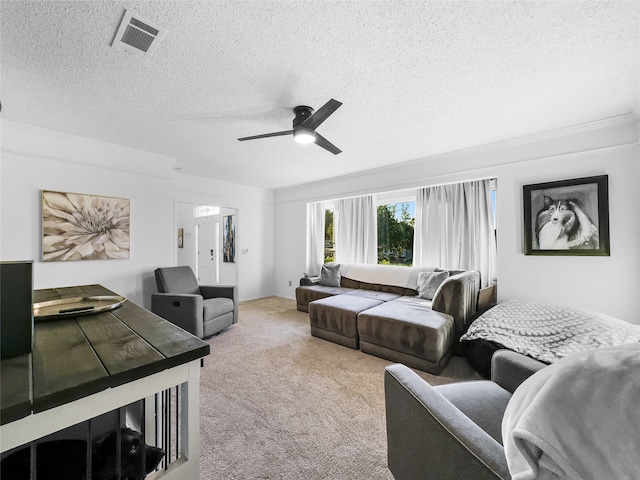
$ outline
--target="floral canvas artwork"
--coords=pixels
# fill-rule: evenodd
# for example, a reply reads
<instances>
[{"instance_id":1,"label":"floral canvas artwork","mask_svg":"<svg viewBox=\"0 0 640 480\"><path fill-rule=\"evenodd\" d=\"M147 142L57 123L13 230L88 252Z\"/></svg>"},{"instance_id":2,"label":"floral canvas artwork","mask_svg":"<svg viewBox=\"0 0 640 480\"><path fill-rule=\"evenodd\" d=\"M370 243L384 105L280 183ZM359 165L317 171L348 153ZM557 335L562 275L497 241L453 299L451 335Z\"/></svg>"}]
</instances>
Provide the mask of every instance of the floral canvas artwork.
<instances>
[{"instance_id":1,"label":"floral canvas artwork","mask_svg":"<svg viewBox=\"0 0 640 480\"><path fill-rule=\"evenodd\" d=\"M43 236L42 253L43 261L65 261L107 259L128 259L130 255L130 199L51 191L42 191L42 216Z\"/></svg>"}]
</instances>

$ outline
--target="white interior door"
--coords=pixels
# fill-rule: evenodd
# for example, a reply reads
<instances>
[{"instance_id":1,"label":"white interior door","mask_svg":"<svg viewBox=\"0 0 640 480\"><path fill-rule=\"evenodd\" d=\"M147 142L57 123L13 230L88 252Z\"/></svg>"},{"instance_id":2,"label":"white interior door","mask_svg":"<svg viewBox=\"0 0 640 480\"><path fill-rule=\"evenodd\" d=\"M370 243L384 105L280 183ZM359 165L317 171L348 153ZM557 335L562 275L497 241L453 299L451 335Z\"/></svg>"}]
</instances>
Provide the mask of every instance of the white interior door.
<instances>
[{"instance_id":1,"label":"white interior door","mask_svg":"<svg viewBox=\"0 0 640 480\"><path fill-rule=\"evenodd\" d=\"M198 280L201 285L209 285L219 283L218 252L217 246L216 225L212 222L208 221L203 223L198 224L197 246L198 256Z\"/></svg>"}]
</instances>

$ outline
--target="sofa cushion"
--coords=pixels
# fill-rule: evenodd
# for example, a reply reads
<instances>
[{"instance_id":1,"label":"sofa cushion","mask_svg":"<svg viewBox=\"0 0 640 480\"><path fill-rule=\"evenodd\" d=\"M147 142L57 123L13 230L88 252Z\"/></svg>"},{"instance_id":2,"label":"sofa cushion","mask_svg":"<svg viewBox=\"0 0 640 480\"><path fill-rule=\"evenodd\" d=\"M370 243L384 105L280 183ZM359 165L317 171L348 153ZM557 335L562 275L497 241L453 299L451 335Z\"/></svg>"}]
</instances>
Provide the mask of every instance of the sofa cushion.
<instances>
[{"instance_id":1,"label":"sofa cushion","mask_svg":"<svg viewBox=\"0 0 640 480\"><path fill-rule=\"evenodd\" d=\"M300 305L307 306L310 302L335 295L341 295L352 291L352 289L340 287L330 287L319 285L311 285L313 286L297 287L296 290L296 296L297 304Z\"/></svg>"},{"instance_id":2,"label":"sofa cushion","mask_svg":"<svg viewBox=\"0 0 640 480\"><path fill-rule=\"evenodd\" d=\"M383 301L389 301L398 298L399 296L398 294L379 291L364 290L358 289L351 291L347 292L346 295L362 297Z\"/></svg>"},{"instance_id":3,"label":"sofa cushion","mask_svg":"<svg viewBox=\"0 0 640 480\"><path fill-rule=\"evenodd\" d=\"M425 299L432 300L438 288L449 276L449 272L445 271L440 272L420 272L418 275L418 296Z\"/></svg>"},{"instance_id":4,"label":"sofa cushion","mask_svg":"<svg viewBox=\"0 0 640 480\"><path fill-rule=\"evenodd\" d=\"M407 292L414 292L413 290L403 287L391 285L360 282L360 289L389 293L400 295L407 295Z\"/></svg>"},{"instance_id":5,"label":"sofa cushion","mask_svg":"<svg viewBox=\"0 0 640 480\"><path fill-rule=\"evenodd\" d=\"M337 295L330 297L321 299L314 301L309 304L309 315L311 326L324 330L337 333L343 336L354 338L358 338L357 327L357 315L361 312L382 303L382 301L369 298L347 295Z\"/></svg>"},{"instance_id":6,"label":"sofa cushion","mask_svg":"<svg viewBox=\"0 0 640 480\"><path fill-rule=\"evenodd\" d=\"M341 276L341 286L346 288L359 289L361 288L361 282L354 280L344 276Z\"/></svg>"},{"instance_id":7,"label":"sofa cushion","mask_svg":"<svg viewBox=\"0 0 640 480\"><path fill-rule=\"evenodd\" d=\"M483 430L502 445L503 441L501 429L504 413L512 394L492 381L483 380L481 381L459 382L433 387L442 395Z\"/></svg>"},{"instance_id":8,"label":"sofa cushion","mask_svg":"<svg viewBox=\"0 0 640 480\"><path fill-rule=\"evenodd\" d=\"M322 265L320 277L319 284L323 286L334 287L341 287L340 279L341 281L340 270L340 264L334 263L336 264L326 264Z\"/></svg>"},{"instance_id":9,"label":"sofa cushion","mask_svg":"<svg viewBox=\"0 0 640 480\"><path fill-rule=\"evenodd\" d=\"M427 360L434 363L438 363L450 349L455 337L454 322L450 315L434 311L419 304L392 300L362 312L358 316L358 332L362 341Z\"/></svg>"}]
</instances>

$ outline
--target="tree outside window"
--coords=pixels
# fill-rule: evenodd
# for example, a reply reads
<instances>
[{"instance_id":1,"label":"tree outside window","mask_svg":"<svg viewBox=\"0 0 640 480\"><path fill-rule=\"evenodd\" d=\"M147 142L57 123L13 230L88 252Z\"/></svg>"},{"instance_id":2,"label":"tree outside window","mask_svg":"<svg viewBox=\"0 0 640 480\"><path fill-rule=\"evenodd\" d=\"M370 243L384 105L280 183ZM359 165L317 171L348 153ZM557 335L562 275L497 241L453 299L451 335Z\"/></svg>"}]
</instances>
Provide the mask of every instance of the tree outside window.
<instances>
[{"instance_id":1,"label":"tree outside window","mask_svg":"<svg viewBox=\"0 0 640 480\"><path fill-rule=\"evenodd\" d=\"M335 262L335 247L334 224L334 213L332 209L325 209L325 228L324 251L324 262Z\"/></svg>"},{"instance_id":2,"label":"tree outside window","mask_svg":"<svg viewBox=\"0 0 640 480\"><path fill-rule=\"evenodd\" d=\"M404 202L404 203L381 205L377 206L378 240L378 264L399 265L411 266L413 262L413 247L415 220L415 202Z\"/></svg>"}]
</instances>

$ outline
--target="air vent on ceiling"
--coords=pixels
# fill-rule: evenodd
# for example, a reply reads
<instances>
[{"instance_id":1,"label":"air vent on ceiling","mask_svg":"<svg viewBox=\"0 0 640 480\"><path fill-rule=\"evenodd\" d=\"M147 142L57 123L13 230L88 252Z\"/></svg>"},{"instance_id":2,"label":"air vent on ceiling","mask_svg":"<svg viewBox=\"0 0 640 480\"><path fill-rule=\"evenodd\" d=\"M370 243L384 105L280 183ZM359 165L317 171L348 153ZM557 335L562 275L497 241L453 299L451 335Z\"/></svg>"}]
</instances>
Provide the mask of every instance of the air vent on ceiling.
<instances>
[{"instance_id":1,"label":"air vent on ceiling","mask_svg":"<svg viewBox=\"0 0 640 480\"><path fill-rule=\"evenodd\" d=\"M141 56L149 56L156 49L158 44L167 32L156 25L148 21L143 19L136 13L125 9L125 13L112 43L112 47L132 53Z\"/></svg>"}]
</instances>

